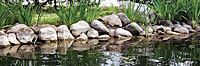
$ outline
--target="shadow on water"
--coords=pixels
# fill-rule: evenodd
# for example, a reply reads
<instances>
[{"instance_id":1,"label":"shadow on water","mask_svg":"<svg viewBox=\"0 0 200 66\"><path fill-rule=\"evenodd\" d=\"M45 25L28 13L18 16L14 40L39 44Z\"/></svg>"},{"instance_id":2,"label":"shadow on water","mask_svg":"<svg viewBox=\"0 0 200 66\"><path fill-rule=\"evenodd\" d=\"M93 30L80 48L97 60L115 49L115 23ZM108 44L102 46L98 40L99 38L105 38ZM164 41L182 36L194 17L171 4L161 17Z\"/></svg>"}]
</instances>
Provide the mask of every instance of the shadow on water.
<instances>
[{"instance_id":1,"label":"shadow on water","mask_svg":"<svg viewBox=\"0 0 200 66\"><path fill-rule=\"evenodd\" d=\"M114 66L135 66L133 65L140 66L187 66L199 66L200 64L200 34L194 34L192 35L168 36L157 36L149 37L148 39L141 36L130 38L115 39L113 38L106 40L93 39L86 41L77 41L71 40L55 42L38 42L37 44L33 45L19 45L11 46L3 48L0 49L0 66L44 66L42 65L49 66L55 66L59 65L64 66Z\"/></svg>"}]
</instances>

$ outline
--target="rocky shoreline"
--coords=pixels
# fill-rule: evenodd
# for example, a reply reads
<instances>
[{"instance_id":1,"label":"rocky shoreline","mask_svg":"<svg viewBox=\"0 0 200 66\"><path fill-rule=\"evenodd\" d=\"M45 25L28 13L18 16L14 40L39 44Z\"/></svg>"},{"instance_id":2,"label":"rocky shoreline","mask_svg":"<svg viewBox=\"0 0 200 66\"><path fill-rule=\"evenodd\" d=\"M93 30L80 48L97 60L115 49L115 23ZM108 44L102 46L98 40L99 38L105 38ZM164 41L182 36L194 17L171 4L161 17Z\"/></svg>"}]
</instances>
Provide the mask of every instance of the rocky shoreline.
<instances>
[{"instance_id":1,"label":"rocky shoreline","mask_svg":"<svg viewBox=\"0 0 200 66\"><path fill-rule=\"evenodd\" d=\"M57 27L54 25L44 24L37 26L27 26L23 24L17 24L13 27L12 27L5 29L1 29L0 34L0 46L6 46L20 44L28 44L32 43L33 44L38 41L48 41L67 40L79 40L98 39L102 39L107 40L111 38L112 37L120 38L138 36L145 36L164 35L179 35L193 33L200 31L200 27L198 26L194 29L189 25L183 22L181 23L177 22L171 22L166 20L164 21L159 21L158 24L154 25L151 25L149 22L149 25L145 26L141 26L141 25L135 22L131 22L127 17L125 14L121 13L117 14L114 14L105 16L93 21L89 24L88 22L84 21L79 21L76 23L69 26L65 25L61 25Z\"/></svg>"}]
</instances>

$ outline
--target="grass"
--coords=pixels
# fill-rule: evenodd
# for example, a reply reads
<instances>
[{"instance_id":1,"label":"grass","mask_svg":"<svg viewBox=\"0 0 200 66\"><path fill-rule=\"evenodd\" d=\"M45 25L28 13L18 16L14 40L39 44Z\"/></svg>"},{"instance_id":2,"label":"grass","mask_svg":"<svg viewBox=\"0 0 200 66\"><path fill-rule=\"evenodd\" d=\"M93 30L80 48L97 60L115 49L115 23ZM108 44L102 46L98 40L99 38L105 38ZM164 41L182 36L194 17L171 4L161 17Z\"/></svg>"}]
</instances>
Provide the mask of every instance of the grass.
<instances>
[{"instance_id":1,"label":"grass","mask_svg":"<svg viewBox=\"0 0 200 66\"><path fill-rule=\"evenodd\" d=\"M58 16L56 15L58 14L52 13L44 13L41 17L41 19L39 23L37 24L50 24L59 25L60 20ZM33 16L33 20L32 23L33 23L37 22L39 14L37 14Z\"/></svg>"}]
</instances>

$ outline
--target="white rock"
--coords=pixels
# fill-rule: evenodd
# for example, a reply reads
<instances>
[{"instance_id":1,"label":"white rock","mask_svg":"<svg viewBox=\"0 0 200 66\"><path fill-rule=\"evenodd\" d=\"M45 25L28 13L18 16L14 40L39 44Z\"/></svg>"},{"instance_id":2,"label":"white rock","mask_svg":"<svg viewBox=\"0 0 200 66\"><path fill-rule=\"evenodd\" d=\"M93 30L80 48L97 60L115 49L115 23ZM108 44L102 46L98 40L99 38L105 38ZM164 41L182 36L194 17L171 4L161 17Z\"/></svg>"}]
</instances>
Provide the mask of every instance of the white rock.
<instances>
[{"instance_id":1,"label":"white rock","mask_svg":"<svg viewBox=\"0 0 200 66\"><path fill-rule=\"evenodd\" d=\"M113 14L112 15L108 15L101 18L99 19L103 20L103 22L111 26L112 27L116 26L121 27L122 27L122 23L120 19L117 15Z\"/></svg>"},{"instance_id":2,"label":"white rock","mask_svg":"<svg viewBox=\"0 0 200 66\"><path fill-rule=\"evenodd\" d=\"M71 33L70 32L70 31L66 25L62 25L58 27L60 30L58 30L58 39L64 39L62 40L71 39L75 39Z\"/></svg>"},{"instance_id":3,"label":"white rock","mask_svg":"<svg viewBox=\"0 0 200 66\"><path fill-rule=\"evenodd\" d=\"M101 35L97 38L100 39L109 39L112 38L108 35Z\"/></svg>"},{"instance_id":4,"label":"white rock","mask_svg":"<svg viewBox=\"0 0 200 66\"><path fill-rule=\"evenodd\" d=\"M1 38L0 42L0 46L9 46L10 44L10 43L7 36L5 35L0 35L0 40Z\"/></svg>"},{"instance_id":5,"label":"white rock","mask_svg":"<svg viewBox=\"0 0 200 66\"><path fill-rule=\"evenodd\" d=\"M87 36L90 38L97 38L99 35L98 31L92 28L87 32Z\"/></svg>"},{"instance_id":6,"label":"white rock","mask_svg":"<svg viewBox=\"0 0 200 66\"><path fill-rule=\"evenodd\" d=\"M57 40L57 36L56 32L53 28L49 27L45 27L47 28L43 28L39 30L39 36L40 40Z\"/></svg>"},{"instance_id":7,"label":"white rock","mask_svg":"<svg viewBox=\"0 0 200 66\"><path fill-rule=\"evenodd\" d=\"M87 22L84 21L80 21L76 23L71 25L70 27L70 31L71 30L73 35L75 36L79 36L81 33L85 33L91 28Z\"/></svg>"},{"instance_id":8,"label":"white rock","mask_svg":"<svg viewBox=\"0 0 200 66\"><path fill-rule=\"evenodd\" d=\"M121 28L117 28L115 32L115 36L119 37L122 36L127 37L131 37L132 35L130 32Z\"/></svg>"},{"instance_id":9,"label":"white rock","mask_svg":"<svg viewBox=\"0 0 200 66\"><path fill-rule=\"evenodd\" d=\"M16 35L13 33L9 33L8 35L8 39L11 43L16 44L20 44L20 42L16 39Z\"/></svg>"},{"instance_id":10,"label":"white rock","mask_svg":"<svg viewBox=\"0 0 200 66\"><path fill-rule=\"evenodd\" d=\"M77 37L77 40L88 40L88 38L86 34L85 33L81 33L79 37Z\"/></svg>"}]
</instances>

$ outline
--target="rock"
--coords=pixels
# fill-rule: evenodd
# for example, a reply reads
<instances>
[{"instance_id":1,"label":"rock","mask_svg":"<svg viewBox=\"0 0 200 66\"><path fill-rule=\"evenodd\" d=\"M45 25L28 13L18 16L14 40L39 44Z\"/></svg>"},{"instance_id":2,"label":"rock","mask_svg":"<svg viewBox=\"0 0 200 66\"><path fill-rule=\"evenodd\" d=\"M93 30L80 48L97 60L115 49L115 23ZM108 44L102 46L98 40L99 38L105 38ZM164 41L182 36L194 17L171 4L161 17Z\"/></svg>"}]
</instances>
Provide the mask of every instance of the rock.
<instances>
[{"instance_id":1,"label":"rock","mask_svg":"<svg viewBox=\"0 0 200 66\"><path fill-rule=\"evenodd\" d=\"M91 27L95 29L99 32L109 32L108 28L102 23L100 21L96 20L94 20L93 22L92 20Z\"/></svg>"},{"instance_id":2,"label":"rock","mask_svg":"<svg viewBox=\"0 0 200 66\"><path fill-rule=\"evenodd\" d=\"M40 45L41 46L36 47L41 54L55 54L58 46L58 42L46 42Z\"/></svg>"},{"instance_id":3,"label":"rock","mask_svg":"<svg viewBox=\"0 0 200 66\"><path fill-rule=\"evenodd\" d=\"M157 32L158 30L161 30L162 31L161 29L164 27L161 25L161 26L155 25L155 26L153 26L153 30L154 30L154 32ZM163 30L163 31L165 31Z\"/></svg>"},{"instance_id":4,"label":"rock","mask_svg":"<svg viewBox=\"0 0 200 66\"><path fill-rule=\"evenodd\" d=\"M18 50L18 52L23 52L23 53L27 52L31 52L35 51L35 48L31 45L22 45Z\"/></svg>"},{"instance_id":5,"label":"rock","mask_svg":"<svg viewBox=\"0 0 200 66\"><path fill-rule=\"evenodd\" d=\"M132 35L130 32L121 28L117 28L115 32L115 36L120 37L124 36L125 37L131 37Z\"/></svg>"},{"instance_id":6,"label":"rock","mask_svg":"<svg viewBox=\"0 0 200 66\"><path fill-rule=\"evenodd\" d=\"M86 34L85 33L81 33L79 37L77 37L77 40L88 40L88 38Z\"/></svg>"},{"instance_id":7,"label":"rock","mask_svg":"<svg viewBox=\"0 0 200 66\"><path fill-rule=\"evenodd\" d=\"M69 48L70 48L72 44L74 41L75 40L62 40L64 41L59 41L57 48L57 54L59 54L63 55L67 54L68 47Z\"/></svg>"},{"instance_id":8,"label":"rock","mask_svg":"<svg viewBox=\"0 0 200 66\"><path fill-rule=\"evenodd\" d=\"M16 37L15 33L9 33L8 36L8 41L9 39L10 43L15 44L20 44L20 43L16 38Z\"/></svg>"},{"instance_id":9,"label":"rock","mask_svg":"<svg viewBox=\"0 0 200 66\"><path fill-rule=\"evenodd\" d=\"M8 52L9 54L10 47L3 47L5 48L0 48L0 56L7 56Z\"/></svg>"},{"instance_id":10,"label":"rock","mask_svg":"<svg viewBox=\"0 0 200 66\"><path fill-rule=\"evenodd\" d=\"M101 18L100 19L104 21L102 22L104 22L112 27L117 26L118 27L122 27L122 24L120 19L117 15L113 14L112 15L108 15Z\"/></svg>"},{"instance_id":11,"label":"rock","mask_svg":"<svg viewBox=\"0 0 200 66\"><path fill-rule=\"evenodd\" d=\"M98 31L92 28L87 32L88 39L89 38L97 38L99 35Z\"/></svg>"},{"instance_id":12,"label":"rock","mask_svg":"<svg viewBox=\"0 0 200 66\"><path fill-rule=\"evenodd\" d=\"M136 23L134 22L130 24L125 27L125 29L132 33L132 35L139 35L141 31L142 33L143 29Z\"/></svg>"},{"instance_id":13,"label":"rock","mask_svg":"<svg viewBox=\"0 0 200 66\"><path fill-rule=\"evenodd\" d=\"M19 24L15 26L8 30L7 33L15 33L17 37L18 40L22 43L27 43L32 42L33 39L35 34L34 35L34 31L27 26L23 24Z\"/></svg>"},{"instance_id":14,"label":"rock","mask_svg":"<svg viewBox=\"0 0 200 66\"><path fill-rule=\"evenodd\" d=\"M200 26L198 24L195 28L196 31L200 32Z\"/></svg>"},{"instance_id":15,"label":"rock","mask_svg":"<svg viewBox=\"0 0 200 66\"><path fill-rule=\"evenodd\" d=\"M88 44L91 45L96 45L100 42L99 41L98 39L90 39L92 40L88 40Z\"/></svg>"},{"instance_id":16,"label":"rock","mask_svg":"<svg viewBox=\"0 0 200 66\"><path fill-rule=\"evenodd\" d=\"M0 35L0 40L1 38L0 43L0 47L5 47L10 45L10 43L7 36L5 35Z\"/></svg>"},{"instance_id":17,"label":"rock","mask_svg":"<svg viewBox=\"0 0 200 66\"><path fill-rule=\"evenodd\" d=\"M160 30L164 32L173 30L169 27L167 27L160 25L162 26L154 26L153 28L156 33L159 29Z\"/></svg>"},{"instance_id":18,"label":"rock","mask_svg":"<svg viewBox=\"0 0 200 66\"><path fill-rule=\"evenodd\" d=\"M147 33L153 33L153 30L151 26L147 26L147 28L146 26L144 30L147 31L149 32Z\"/></svg>"},{"instance_id":19,"label":"rock","mask_svg":"<svg viewBox=\"0 0 200 66\"><path fill-rule=\"evenodd\" d=\"M171 28L175 28L175 27L171 21L167 20L159 20L157 24L157 25L161 25L166 26Z\"/></svg>"},{"instance_id":20,"label":"rock","mask_svg":"<svg viewBox=\"0 0 200 66\"><path fill-rule=\"evenodd\" d=\"M0 35L4 35L6 33L4 31L0 30Z\"/></svg>"},{"instance_id":21,"label":"rock","mask_svg":"<svg viewBox=\"0 0 200 66\"><path fill-rule=\"evenodd\" d=\"M152 36L154 35L150 33L145 31L143 31L139 34L142 36Z\"/></svg>"},{"instance_id":22,"label":"rock","mask_svg":"<svg viewBox=\"0 0 200 66\"><path fill-rule=\"evenodd\" d=\"M60 30L58 30L58 39L66 40L67 39L75 39L71 33L70 32L70 31L66 25L62 25L58 27Z\"/></svg>"},{"instance_id":23,"label":"rock","mask_svg":"<svg viewBox=\"0 0 200 66\"><path fill-rule=\"evenodd\" d=\"M47 28L43 28L39 30L39 36L40 40L46 40L44 41L53 40L57 40L57 37L56 30L55 30L51 27L45 27Z\"/></svg>"},{"instance_id":24,"label":"rock","mask_svg":"<svg viewBox=\"0 0 200 66\"><path fill-rule=\"evenodd\" d=\"M180 33L175 32L171 31L167 31L165 32L169 35L179 35Z\"/></svg>"},{"instance_id":25,"label":"rock","mask_svg":"<svg viewBox=\"0 0 200 66\"><path fill-rule=\"evenodd\" d=\"M115 35L115 29L109 29L109 35L112 37L116 36Z\"/></svg>"},{"instance_id":26,"label":"rock","mask_svg":"<svg viewBox=\"0 0 200 66\"><path fill-rule=\"evenodd\" d=\"M31 27L36 33L40 31L39 30L43 28L50 27L57 31L60 30L59 28L54 25L47 24L44 24L40 25L36 27Z\"/></svg>"},{"instance_id":27,"label":"rock","mask_svg":"<svg viewBox=\"0 0 200 66\"><path fill-rule=\"evenodd\" d=\"M123 27L124 26L130 23L130 21L128 17L123 13L118 13L117 15L120 19L122 23Z\"/></svg>"},{"instance_id":28,"label":"rock","mask_svg":"<svg viewBox=\"0 0 200 66\"><path fill-rule=\"evenodd\" d=\"M108 35L101 35L97 38L100 39L110 39L110 36Z\"/></svg>"},{"instance_id":29,"label":"rock","mask_svg":"<svg viewBox=\"0 0 200 66\"><path fill-rule=\"evenodd\" d=\"M87 22L84 21L80 21L76 23L71 25L70 27L70 31L71 30L73 35L75 36L79 36L81 33L85 33L91 28Z\"/></svg>"},{"instance_id":30,"label":"rock","mask_svg":"<svg viewBox=\"0 0 200 66\"><path fill-rule=\"evenodd\" d=\"M183 27L188 29L189 31L189 32L193 33L197 32L193 29L191 28L193 27L183 22L182 25Z\"/></svg>"},{"instance_id":31,"label":"rock","mask_svg":"<svg viewBox=\"0 0 200 66\"><path fill-rule=\"evenodd\" d=\"M188 34L189 33L188 29L183 27L179 24L175 24L175 28L174 31L180 33L184 34Z\"/></svg>"}]
</instances>

